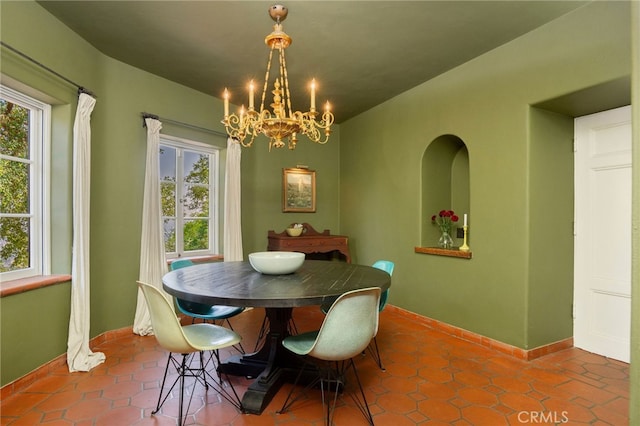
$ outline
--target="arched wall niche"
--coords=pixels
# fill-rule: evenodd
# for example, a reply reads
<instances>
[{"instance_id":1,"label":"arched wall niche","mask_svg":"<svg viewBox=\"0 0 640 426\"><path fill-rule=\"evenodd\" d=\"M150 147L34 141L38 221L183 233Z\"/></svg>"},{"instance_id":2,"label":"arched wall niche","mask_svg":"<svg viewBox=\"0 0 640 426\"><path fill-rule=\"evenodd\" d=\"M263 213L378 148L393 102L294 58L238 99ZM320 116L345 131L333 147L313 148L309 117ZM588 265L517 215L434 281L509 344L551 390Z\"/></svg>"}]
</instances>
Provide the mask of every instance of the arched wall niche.
<instances>
[{"instance_id":1,"label":"arched wall niche","mask_svg":"<svg viewBox=\"0 0 640 426\"><path fill-rule=\"evenodd\" d=\"M470 188L469 153L466 145L462 139L452 134L446 134L436 138L426 147L422 160L422 210L421 215L422 223L421 246L426 247L436 247L440 233L438 227L432 224L431 217L442 210L453 210L460 218L458 225L462 229L462 218L465 213L470 214ZM461 246L464 239L456 237L456 229L452 230L455 246Z\"/></svg>"}]
</instances>

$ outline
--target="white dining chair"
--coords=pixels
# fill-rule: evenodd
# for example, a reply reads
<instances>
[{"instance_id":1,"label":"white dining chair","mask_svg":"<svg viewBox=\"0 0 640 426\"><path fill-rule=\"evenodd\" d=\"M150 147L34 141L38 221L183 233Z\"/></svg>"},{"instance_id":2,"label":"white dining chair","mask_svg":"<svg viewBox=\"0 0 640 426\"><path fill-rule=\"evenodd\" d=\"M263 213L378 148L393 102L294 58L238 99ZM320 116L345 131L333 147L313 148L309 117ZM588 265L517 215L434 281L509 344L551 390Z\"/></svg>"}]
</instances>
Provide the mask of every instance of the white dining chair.
<instances>
[{"instance_id":1,"label":"white dining chair","mask_svg":"<svg viewBox=\"0 0 640 426\"><path fill-rule=\"evenodd\" d=\"M327 313L319 330L286 337L282 342L283 346L295 354L304 357L304 363L297 376L295 384L297 384L309 363L313 362L317 369L317 377L308 384L305 391L319 383L322 394L323 410L325 410L325 425L331 425L338 395L344 387L346 373L351 369L358 384L360 396L351 391L350 395L370 425L374 424L372 415L369 409L364 391L353 358L365 350L377 332L381 289L376 286L347 292L338 297ZM295 388L294 384L279 412L285 413L305 392L301 392L296 398L291 398ZM325 388L334 388L335 393L331 404L325 401Z\"/></svg>"},{"instance_id":2,"label":"white dining chair","mask_svg":"<svg viewBox=\"0 0 640 426\"><path fill-rule=\"evenodd\" d=\"M240 342L241 338L237 333L224 327L208 323L200 323L182 326L166 297L155 287L149 284L138 281L138 285L144 295L149 311L153 331L158 342L169 354L156 407L152 414L157 414L179 381L179 408L178 425L184 425L193 396L196 384L200 382L208 389L210 385L225 399L241 411L241 402L231 382L223 383L220 377L215 377L206 370L211 363L211 369L216 370L216 364L220 364L219 349L230 347ZM194 377L194 383L187 407L183 410L186 377ZM165 389L165 383L171 366L179 374L169 388ZM193 357L197 354L199 359L196 366L192 366ZM205 360L205 352L209 352L209 356ZM229 392L226 387L230 388Z\"/></svg>"}]
</instances>

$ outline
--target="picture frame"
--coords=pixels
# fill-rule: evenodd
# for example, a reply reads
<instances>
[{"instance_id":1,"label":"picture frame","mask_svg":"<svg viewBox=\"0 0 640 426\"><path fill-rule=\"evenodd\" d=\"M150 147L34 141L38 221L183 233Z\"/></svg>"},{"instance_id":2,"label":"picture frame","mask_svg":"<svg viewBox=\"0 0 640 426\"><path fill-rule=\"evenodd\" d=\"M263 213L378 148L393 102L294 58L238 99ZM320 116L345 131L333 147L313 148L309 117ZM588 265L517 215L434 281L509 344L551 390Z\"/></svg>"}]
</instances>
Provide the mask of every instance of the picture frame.
<instances>
[{"instance_id":1,"label":"picture frame","mask_svg":"<svg viewBox=\"0 0 640 426\"><path fill-rule=\"evenodd\" d=\"M283 168L283 179L282 212L305 212L314 213L316 210L316 175L315 171L304 168Z\"/></svg>"}]
</instances>

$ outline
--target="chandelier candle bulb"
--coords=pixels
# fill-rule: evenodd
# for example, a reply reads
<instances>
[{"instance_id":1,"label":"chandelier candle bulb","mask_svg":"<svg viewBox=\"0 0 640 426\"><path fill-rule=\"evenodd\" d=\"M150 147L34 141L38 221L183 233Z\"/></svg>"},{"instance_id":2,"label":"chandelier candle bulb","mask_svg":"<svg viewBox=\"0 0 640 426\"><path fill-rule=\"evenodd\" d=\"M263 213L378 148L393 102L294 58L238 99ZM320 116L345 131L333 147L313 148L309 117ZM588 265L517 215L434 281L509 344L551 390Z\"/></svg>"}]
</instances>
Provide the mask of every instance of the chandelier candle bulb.
<instances>
[{"instance_id":1,"label":"chandelier candle bulb","mask_svg":"<svg viewBox=\"0 0 640 426\"><path fill-rule=\"evenodd\" d=\"M254 110L254 83L252 79L249 84L249 110Z\"/></svg>"},{"instance_id":2,"label":"chandelier candle bulb","mask_svg":"<svg viewBox=\"0 0 640 426\"><path fill-rule=\"evenodd\" d=\"M310 109L312 112L315 111L316 107L315 93L316 85L315 79L312 79L311 84L311 98Z\"/></svg>"},{"instance_id":3,"label":"chandelier candle bulb","mask_svg":"<svg viewBox=\"0 0 640 426\"><path fill-rule=\"evenodd\" d=\"M229 116L229 93L226 87L223 94L224 102L224 114L225 118Z\"/></svg>"}]
</instances>

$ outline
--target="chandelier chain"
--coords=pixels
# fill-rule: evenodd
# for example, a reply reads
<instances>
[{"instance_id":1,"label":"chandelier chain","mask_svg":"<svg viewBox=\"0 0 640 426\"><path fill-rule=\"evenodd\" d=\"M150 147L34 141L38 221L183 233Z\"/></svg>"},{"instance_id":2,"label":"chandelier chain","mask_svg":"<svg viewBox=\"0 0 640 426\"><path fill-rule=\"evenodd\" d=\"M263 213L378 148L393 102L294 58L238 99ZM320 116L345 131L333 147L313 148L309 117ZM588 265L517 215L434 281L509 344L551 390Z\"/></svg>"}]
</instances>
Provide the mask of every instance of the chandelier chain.
<instances>
[{"instance_id":1,"label":"chandelier chain","mask_svg":"<svg viewBox=\"0 0 640 426\"><path fill-rule=\"evenodd\" d=\"M286 61L283 49L280 49L281 74L284 78L284 88L286 93L286 97L287 105L289 112L288 117L293 119L293 112L291 104L291 94L290 96L288 77L286 66Z\"/></svg>"},{"instance_id":2,"label":"chandelier chain","mask_svg":"<svg viewBox=\"0 0 640 426\"><path fill-rule=\"evenodd\" d=\"M274 47L272 46L270 50L267 66L265 77L265 80L261 98L260 112L264 110L264 104L266 96L267 88L268 88L271 65Z\"/></svg>"}]
</instances>

